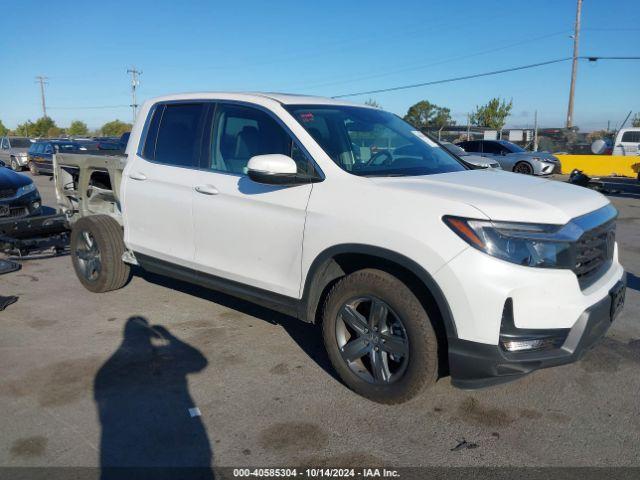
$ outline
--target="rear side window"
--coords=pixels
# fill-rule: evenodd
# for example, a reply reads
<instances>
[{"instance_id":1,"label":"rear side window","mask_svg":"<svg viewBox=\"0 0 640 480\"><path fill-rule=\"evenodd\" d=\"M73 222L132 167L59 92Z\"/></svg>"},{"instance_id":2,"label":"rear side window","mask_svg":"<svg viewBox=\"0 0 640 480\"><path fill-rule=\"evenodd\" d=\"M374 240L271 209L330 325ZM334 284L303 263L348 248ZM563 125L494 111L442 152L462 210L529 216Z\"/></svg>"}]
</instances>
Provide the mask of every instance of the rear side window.
<instances>
[{"instance_id":1,"label":"rear side window","mask_svg":"<svg viewBox=\"0 0 640 480\"><path fill-rule=\"evenodd\" d=\"M155 109L148 131L142 155L144 158L161 163L186 167L198 167L200 162L200 150L203 126L205 118L206 105L202 103L179 103L160 106Z\"/></svg>"},{"instance_id":2,"label":"rear side window","mask_svg":"<svg viewBox=\"0 0 640 480\"><path fill-rule=\"evenodd\" d=\"M640 143L640 131L628 131L623 133L621 141L623 142L636 143Z\"/></svg>"}]
</instances>

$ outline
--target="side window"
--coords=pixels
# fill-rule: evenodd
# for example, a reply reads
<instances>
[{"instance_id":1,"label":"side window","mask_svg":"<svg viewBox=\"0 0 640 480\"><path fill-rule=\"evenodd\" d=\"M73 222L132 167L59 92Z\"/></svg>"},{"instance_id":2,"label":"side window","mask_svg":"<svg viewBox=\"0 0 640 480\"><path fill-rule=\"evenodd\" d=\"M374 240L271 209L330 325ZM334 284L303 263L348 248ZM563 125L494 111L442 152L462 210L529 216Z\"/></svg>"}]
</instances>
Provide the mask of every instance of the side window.
<instances>
[{"instance_id":1,"label":"side window","mask_svg":"<svg viewBox=\"0 0 640 480\"><path fill-rule=\"evenodd\" d=\"M622 137L621 142L638 143L640 143L640 131L628 131L623 133Z\"/></svg>"},{"instance_id":2,"label":"side window","mask_svg":"<svg viewBox=\"0 0 640 480\"><path fill-rule=\"evenodd\" d=\"M173 165L187 167L199 167L202 128L205 117L206 105L202 103L193 103L185 104L179 103L177 104L167 104L159 121L157 137L155 144L155 151L153 159L158 162Z\"/></svg>"},{"instance_id":3,"label":"side window","mask_svg":"<svg viewBox=\"0 0 640 480\"><path fill-rule=\"evenodd\" d=\"M494 142L487 141L482 143L483 149L483 153L496 154L500 154L502 149L502 147L498 144Z\"/></svg>"},{"instance_id":4,"label":"side window","mask_svg":"<svg viewBox=\"0 0 640 480\"><path fill-rule=\"evenodd\" d=\"M280 154L291 156L298 165L298 172L308 174L311 167L304 153L296 147L292 148L295 143L286 131L269 115L261 110L237 105L219 104L216 110L213 126L210 169L218 171L239 174L244 174L249 161L253 156L267 154Z\"/></svg>"},{"instance_id":5,"label":"side window","mask_svg":"<svg viewBox=\"0 0 640 480\"><path fill-rule=\"evenodd\" d=\"M4 149L8 149L9 147L8 140L5 138L3 138L0 145L0 148Z\"/></svg>"},{"instance_id":6,"label":"side window","mask_svg":"<svg viewBox=\"0 0 640 480\"><path fill-rule=\"evenodd\" d=\"M476 141L468 141L470 142L465 142L461 145L467 152L480 153L482 152L481 146L480 142Z\"/></svg>"}]
</instances>

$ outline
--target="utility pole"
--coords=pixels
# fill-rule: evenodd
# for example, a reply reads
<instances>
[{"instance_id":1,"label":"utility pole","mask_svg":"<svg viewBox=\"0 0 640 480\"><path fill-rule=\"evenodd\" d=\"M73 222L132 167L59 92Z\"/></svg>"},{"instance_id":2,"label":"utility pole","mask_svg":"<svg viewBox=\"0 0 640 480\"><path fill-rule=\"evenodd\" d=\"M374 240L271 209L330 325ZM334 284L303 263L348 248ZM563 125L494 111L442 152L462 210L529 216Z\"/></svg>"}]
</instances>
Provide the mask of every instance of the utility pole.
<instances>
[{"instance_id":1,"label":"utility pole","mask_svg":"<svg viewBox=\"0 0 640 480\"><path fill-rule=\"evenodd\" d=\"M471 116L468 112L467 117L467 141L471 140L470 139L470 118Z\"/></svg>"},{"instance_id":2,"label":"utility pole","mask_svg":"<svg viewBox=\"0 0 640 480\"><path fill-rule=\"evenodd\" d=\"M47 115L46 108L45 93L45 89L44 85L48 84L47 79L48 81L48 77L40 75L35 77L36 81L36 82L40 84L41 96L41 101L42 105L43 115L46 119Z\"/></svg>"},{"instance_id":3,"label":"utility pole","mask_svg":"<svg viewBox=\"0 0 640 480\"><path fill-rule=\"evenodd\" d=\"M127 70L127 73L131 74L131 89L132 101L131 105L132 109L133 123L135 123L137 112L137 108L138 106L136 98L136 90L140 83L139 81L139 77L142 73L142 71L138 71L135 66L133 66Z\"/></svg>"},{"instance_id":4,"label":"utility pole","mask_svg":"<svg viewBox=\"0 0 640 480\"><path fill-rule=\"evenodd\" d=\"M575 90L575 84L577 72L578 55L579 45L580 24L581 16L582 0L577 0L577 5L575 25L575 31L573 37L574 42L573 49L572 70L570 86L568 109L567 113L566 126L567 130L573 126L574 94Z\"/></svg>"},{"instance_id":5,"label":"utility pole","mask_svg":"<svg viewBox=\"0 0 640 480\"><path fill-rule=\"evenodd\" d=\"M534 151L538 151L538 126L537 113L537 109L534 114Z\"/></svg>"}]
</instances>

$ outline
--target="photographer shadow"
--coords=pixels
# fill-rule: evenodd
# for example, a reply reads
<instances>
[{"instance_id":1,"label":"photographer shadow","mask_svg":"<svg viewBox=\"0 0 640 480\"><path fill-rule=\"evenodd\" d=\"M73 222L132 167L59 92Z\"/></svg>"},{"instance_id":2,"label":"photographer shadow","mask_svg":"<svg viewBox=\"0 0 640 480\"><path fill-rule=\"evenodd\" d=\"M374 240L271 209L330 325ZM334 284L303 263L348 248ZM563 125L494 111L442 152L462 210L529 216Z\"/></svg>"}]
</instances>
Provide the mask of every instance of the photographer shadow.
<instances>
[{"instance_id":1,"label":"photographer shadow","mask_svg":"<svg viewBox=\"0 0 640 480\"><path fill-rule=\"evenodd\" d=\"M166 479L213 479L211 445L204 425L199 415L191 416L195 404L188 390L187 375L205 369L208 362L198 350L175 337L164 327L150 325L144 317L132 317L127 320L121 345L97 372L94 383L94 395L101 427L100 455L101 479L106 480L128 478L161 480Z\"/></svg>"}]
</instances>

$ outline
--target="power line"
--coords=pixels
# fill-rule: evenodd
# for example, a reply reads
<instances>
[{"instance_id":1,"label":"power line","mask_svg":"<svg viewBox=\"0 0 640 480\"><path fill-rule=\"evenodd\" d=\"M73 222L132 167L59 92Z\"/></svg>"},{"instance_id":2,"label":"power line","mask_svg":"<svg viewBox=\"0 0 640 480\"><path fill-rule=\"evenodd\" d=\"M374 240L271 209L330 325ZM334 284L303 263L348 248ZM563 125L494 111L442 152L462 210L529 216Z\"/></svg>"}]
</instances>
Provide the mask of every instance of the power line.
<instances>
[{"instance_id":1,"label":"power line","mask_svg":"<svg viewBox=\"0 0 640 480\"><path fill-rule=\"evenodd\" d=\"M46 110L45 91L44 85L48 84L48 77L40 75L35 77L36 81L36 82L40 84L41 98L42 107L43 113L43 117L46 118L47 116Z\"/></svg>"},{"instance_id":2,"label":"power line","mask_svg":"<svg viewBox=\"0 0 640 480\"><path fill-rule=\"evenodd\" d=\"M520 66L487 72L457 77L401 86L385 88L381 89L336 95L330 98L343 98L355 96L388 92L402 90L452 82L494 75L516 71L534 68L547 65L564 62L573 59L573 57L565 57L557 59ZM640 60L640 57L632 56L579 56L578 59L584 60L588 60L592 62L599 60Z\"/></svg>"},{"instance_id":3,"label":"power line","mask_svg":"<svg viewBox=\"0 0 640 480\"><path fill-rule=\"evenodd\" d=\"M104 109L123 108L127 108L132 106L130 105L122 104L124 105L113 105L93 106L71 107L49 107L49 109L62 110L71 110L92 109Z\"/></svg>"},{"instance_id":4,"label":"power line","mask_svg":"<svg viewBox=\"0 0 640 480\"><path fill-rule=\"evenodd\" d=\"M368 75L345 80L326 82L318 84L304 85L308 88L314 88L332 86L377 78L413 71L475 57L484 55L526 44L569 33L569 30L565 30L526 39L492 48L461 55L451 56L446 57L427 64L417 65L414 63L398 69L392 70L388 70L383 73ZM296 91L296 88L291 89Z\"/></svg>"},{"instance_id":5,"label":"power line","mask_svg":"<svg viewBox=\"0 0 640 480\"><path fill-rule=\"evenodd\" d=\"M521 66L481 73L457 77L414 84L367 91L344 94L334 96L331 98L342 98L361 95L389 92L426 86L470 79L521 70L552 64L563 62L570 60L573 57L565 57L563 58Z\"/></svg>"}]
</instances>

